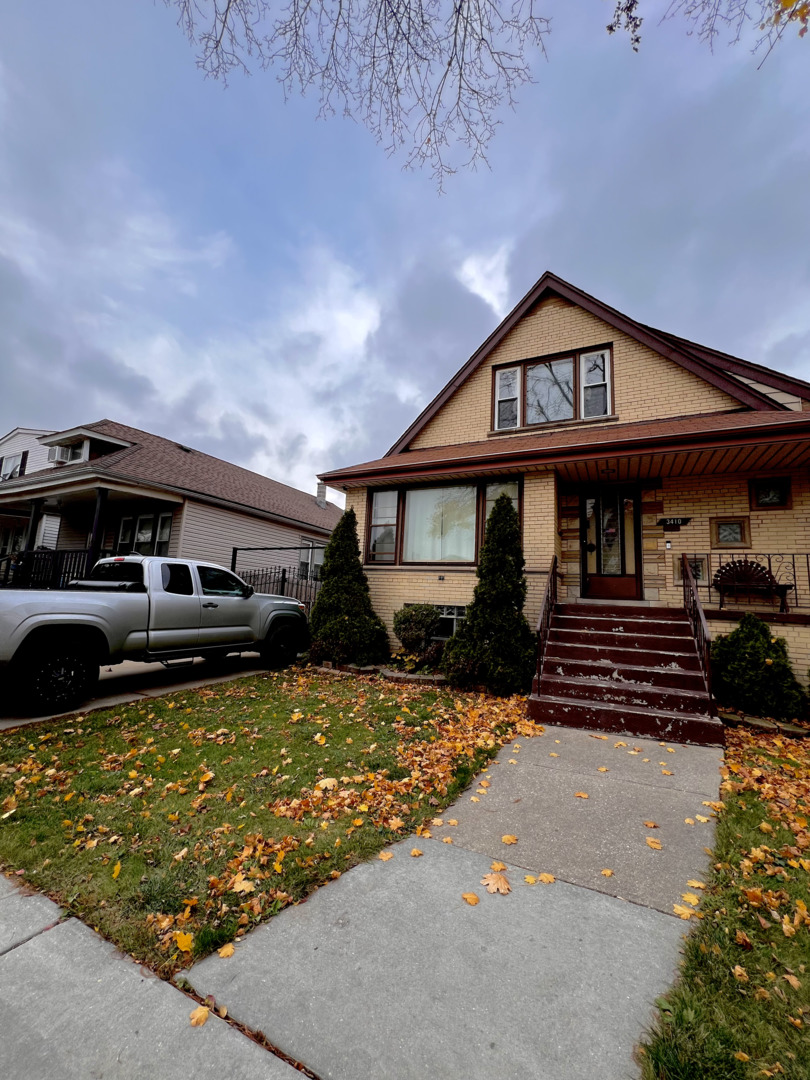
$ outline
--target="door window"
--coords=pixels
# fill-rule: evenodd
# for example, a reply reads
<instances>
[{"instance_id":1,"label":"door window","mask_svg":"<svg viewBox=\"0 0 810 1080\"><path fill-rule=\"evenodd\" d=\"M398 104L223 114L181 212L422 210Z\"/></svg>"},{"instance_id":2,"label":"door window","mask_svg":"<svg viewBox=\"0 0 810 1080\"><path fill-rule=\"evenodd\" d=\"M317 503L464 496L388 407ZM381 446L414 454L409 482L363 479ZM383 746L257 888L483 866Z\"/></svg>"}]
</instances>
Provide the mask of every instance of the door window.
<instances>
[{"instance_id":1,"label":"door window","mask_svg":"<svg viewBox=\"0 0 810 1080\"><path fill-rule=\"evenodd\" d=\"M244 596L245 587L241 580L227 571L216 567L198 565L197 568L200 578L203 595L216 596Z\"/></svg>"},{"instance_id":2,"label":"door window","mask_svg":"<svg viewBox=\"0 0 810 1080\"><path fill-rule=\"evenodd\" d=\"M162 581L164 592L179 595L193 595L194 592L190 567L181 563L164 563L161 567Z\"/></svg>"}]
</instances>

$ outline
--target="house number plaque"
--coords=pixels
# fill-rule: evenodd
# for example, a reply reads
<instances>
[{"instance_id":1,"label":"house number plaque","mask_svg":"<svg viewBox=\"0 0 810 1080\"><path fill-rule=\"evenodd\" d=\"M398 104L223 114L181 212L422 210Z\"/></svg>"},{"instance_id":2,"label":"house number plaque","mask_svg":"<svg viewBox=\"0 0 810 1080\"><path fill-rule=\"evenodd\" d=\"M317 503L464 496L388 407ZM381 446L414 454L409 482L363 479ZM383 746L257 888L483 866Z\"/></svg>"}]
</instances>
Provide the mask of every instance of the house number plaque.
<instances>
[{"instance_id":1,"label":"house number plaque","mask_svg":"<svg viewBox=\"0 0 810 1080\"><path fill-rule=\"evenodd\" d=\"M685 526L691 521L691 517L665 517L657 520L657 525L662 526L665 532L670 531L679 531L681 526Z\"/></svg>"}]
</instances>

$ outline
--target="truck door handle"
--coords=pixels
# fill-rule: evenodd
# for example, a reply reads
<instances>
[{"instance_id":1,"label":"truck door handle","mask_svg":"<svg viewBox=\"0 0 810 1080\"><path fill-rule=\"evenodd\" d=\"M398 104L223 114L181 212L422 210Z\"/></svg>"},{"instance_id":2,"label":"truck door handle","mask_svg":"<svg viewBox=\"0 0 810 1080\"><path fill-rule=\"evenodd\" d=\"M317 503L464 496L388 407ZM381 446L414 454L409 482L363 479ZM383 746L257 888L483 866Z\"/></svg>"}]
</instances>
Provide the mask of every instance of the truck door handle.
<instances>
[{"instance_id":1,"label":"truck door handle","mask_svg":"<svg viewBox=\"0 0 810 1080\"><path fill-rule=\"evenodd\" d=\"M203 609L204 608L217 608L218 604L214 602L207 602L202 604Z\"/></svg>"}]
</instances>

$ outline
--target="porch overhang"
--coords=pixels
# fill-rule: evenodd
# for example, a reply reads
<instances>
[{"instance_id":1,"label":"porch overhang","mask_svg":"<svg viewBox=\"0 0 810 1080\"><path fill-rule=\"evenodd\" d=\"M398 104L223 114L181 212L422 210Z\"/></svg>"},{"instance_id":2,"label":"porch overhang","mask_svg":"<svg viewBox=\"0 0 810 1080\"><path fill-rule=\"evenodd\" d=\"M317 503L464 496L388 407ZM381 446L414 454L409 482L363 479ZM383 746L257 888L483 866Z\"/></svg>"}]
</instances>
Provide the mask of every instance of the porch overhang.
<instances>
[{"instance_id":1,"label":"porch overhang","mask_svg":"<svg viewBox=\"0 0 810 1080\"><path fill-rule=\"evenodd\" d=\"M162 489L130 482L117 481L103 474L86 471L61 478L58 471L53 469L54 475L32 477L6 483L0 493L0 514L5 513L27 514L32 501L41 499L44 512L59 512L69 506L93 502L99 488L107 489L110 501L129 500L135 498L177 504L183 503L183 496Z\"/></svg>"},{"instance_id":2,"label":"porch overhang","mask_svg":"<svg viewBox=\"0 0 810 1080\"><path fill-rule=\"evenodd\" d=\"M621 482L706 474L782 472L810 464L810 413L737 412L628 424L574 427L525 436L491 437L488 441L410 451L349 468L320 475L321 480L333 487L381 486L431 480L461 480L473 476L554 471L565 482Z\"/></svg>"}]
</instances>

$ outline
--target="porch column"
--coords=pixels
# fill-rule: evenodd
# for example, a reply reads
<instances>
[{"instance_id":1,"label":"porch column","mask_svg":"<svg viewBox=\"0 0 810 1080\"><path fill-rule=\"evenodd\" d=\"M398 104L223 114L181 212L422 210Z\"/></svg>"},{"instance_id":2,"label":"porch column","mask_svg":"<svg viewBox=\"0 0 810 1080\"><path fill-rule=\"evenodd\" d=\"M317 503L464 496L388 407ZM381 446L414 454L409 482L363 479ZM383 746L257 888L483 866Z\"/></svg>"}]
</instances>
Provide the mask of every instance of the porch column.
<instances>
[{"instance_id":1,"label":"porch column","mask_svg":"<svg viewBox=\"0 0 810 1080\"><path fill-rule=\"evenodd\" d=\"M102 519L108 493L108 489L99 487L97 490L94 516L86 562L85 573L88 574L97 560L103 537L103 528Z\"/></svg>"},{"instance_id":2,"label":"porch column","mask_svg":"<svg viewBox=\"0 0 810 1080\"><path fill-rule=\"evenodd\" d=\"M38 526L42 513L42 507L44 500L40 498L32 500L29 518L28 530L24 548L24 552L27 553L33 550Z\"/></svg>"}]
</instances>

